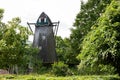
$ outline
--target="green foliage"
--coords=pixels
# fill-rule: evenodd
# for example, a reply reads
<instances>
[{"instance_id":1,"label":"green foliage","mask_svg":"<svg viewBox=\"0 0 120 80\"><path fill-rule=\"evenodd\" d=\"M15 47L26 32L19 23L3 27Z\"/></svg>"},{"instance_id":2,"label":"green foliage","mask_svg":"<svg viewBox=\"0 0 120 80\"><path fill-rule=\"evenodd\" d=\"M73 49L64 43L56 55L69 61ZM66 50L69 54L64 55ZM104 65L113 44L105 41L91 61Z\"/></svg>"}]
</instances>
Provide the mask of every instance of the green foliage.
<instances>
[{"instance_id":1,"label":"green foliage","mask_svg":"<svg viewBox=\"0 0 120 80\"><path fill-rule=\"evenodd\" d=\"M53 73L58 76L66 76L68 71L68 65L67 65L62 62L55 62L52 66Z\"/></svg>"},{"instance_id":2,"label":"green foliage","mask_svg":"<svg viewBox=\"0 0 120 80\"><path fill-rule=\"evenodd\" d=\"M30 45L27 45L25 49L25 54L23 56L23 60L22 64L17 65L19 66L19 72L20 74L29 73L31 68L32 72L39 73L39 71L42 65L41 61L37 58L38 53L39 49L38 48L34 48Z\"/></svg>"},{"instance_id":3,"label":"green foliage","mask_svg":"<svg viewBox=\"0 0 120 80\"><path fill-rule=\"evenodd\" d=\"M63 39L59 36L56 36L56 50L58 58L58 61L62 61L67 64L74 64L78 63L78 59L77 61L75 57L75 54L72 53L72 51L70 43L70 39L68 38Z\"/></svg>"},{"instance_id":4,"label":"green foliage","mask_svg":"<svg viewBox=\"0 0 120 80\"><path fill-rule=\"evenodd\" d=\"M2 22L1 21L3 17L4 10L2 9L0 9L0 39L2 39L2 35L6 29L5 24Z\"/></svg>"},{"instance_id":5,"label":"green foliage","mask_svg":"<svg viewBox=\"0 0 120 80\"><path fill-rule=\"evenodd\" d=\"M78 65L78 74L83 75L103 75L104 74L105 75L114 74L116 69L112 66L110 65L105 65L101 64L95 65L97 64L91 64L87 61L81 61L80 65Z\"/></svg>"},{"instance_id":6,"label":"green foliage","mask_svg":"<svg viewBox=\"0 0 120 80\"><path fill-rule=\"evenodd\" d=\"M92 31L88 33L86 37L84 39L82 43L82 48L81 52L78 57L78 59L79 59L86 63L92 68L93 68L95 67L91 65L95 65L98 66L102 64L109 65L109 64L115 67L118 73L120 73L119 70L120 72L120 66L119 68L120 62L119 64L120 60L120 37L119 39L120 35L120 1L114 0L112 2L107 8L104 14L98 19L96 24L93 26L92 27Z\"/></svg>"},{"instance_id":7,"label":"green foliage","mask_svg":"<svg viewBox=\"0 0 120 80\"><path fill-rule=\"evenodd\" d=\"M74 25L75 27L71 29L71 33L72 32L70 36L70 41L71 45L70 43L72 50L72 54L74 54L74 58L76 58L76 55L77 57L81 49L81 44L84 38L89 31L91 31L92 24L93 25L97 23L96 21L102 14L105 10L106 6L108 6L112 0L88 0L88 1L87 3L81 2L81 8L79 13L77 14Z\"/></svg>"},{"instance_id":8,"label":"green foliage","mask_svg":"<svg viewBox=\"0 0 120 80\"><path fill-rule=\"evenodd\" d=\"M58 57L58 61L65 61L65 56L64 56L66 52L66 47L67 47L64 41L60 36L56 36L56 52Z\"/></svg>"},{"instance_id":9,"label":"green foliage","mask_svg":"<svg viewBox=\"0 0 120 80\"><path fill-rule=\"evenodd\" d=\"M26 40L28 39L28 34L30 34L30 33L27 28L23 27L24 26L19 25L21 21L20 20L19 18L13 18L12 21L9 21L8 24L5 25L4 29L1 33L2 35L0 41L0 54L1 52L0 57L1 57L0 62L2 64L1 66L6 65L10 66L9 65L19 64L20 63L22 59L24 54L25 54L25 50L24 52L26 44ZM3 29L2 27L1 29Z\"/></svg>"},{"instance_id":10,"label":"green foliage","mask_svg":"<svg viewBox=\"0 0 120 80\"><path fill-rule=\"evenodd\" d=\"M2 9L0 9L0 23L3 17L4 10Z\"/></svg>"},{"instance_id":11,"label":"green foliage","mask_svg":"<svg viewBox=\"0 0 120 80\"><path fill-rule=\"evenodd\" d=\"M33 58L36 54L37 56L36 52L37 54L37 49L35 48L33 48L27 44L28 36L32 34L31 33L28 28L20 25L21 21L20 18L16 17L18 18L14 18L6 24L5 24L2 22L1 21L3 17L4 10L0 9L0 65L1 63L0 68L7 69L11 72L11 71L14 67L15 65L19 66L19 70L22 72L21 70L24 70L25 73L26 67L27 69L29 63L31 63L35 65L35 61L34 63L30 60L33 59L33 60L36 58Z\"/></svg>"}]
</instances>

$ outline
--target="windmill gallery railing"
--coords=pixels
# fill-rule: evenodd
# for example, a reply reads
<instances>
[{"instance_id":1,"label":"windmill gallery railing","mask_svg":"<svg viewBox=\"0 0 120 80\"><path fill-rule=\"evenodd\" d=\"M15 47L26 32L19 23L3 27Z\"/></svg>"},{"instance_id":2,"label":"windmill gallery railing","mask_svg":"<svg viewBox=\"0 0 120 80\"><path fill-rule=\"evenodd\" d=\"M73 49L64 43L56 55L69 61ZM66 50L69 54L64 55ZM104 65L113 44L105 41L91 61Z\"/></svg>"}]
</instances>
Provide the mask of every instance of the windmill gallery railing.
<instances>
[{"instance_id":1,"label":"windmill gallery railing","mask_svg":"<svg viewBox=\"0 0 120 80\"><path fill-rule=\"evenodd\" d=\"M52 24L54 35L55 36L57 36L57 34L59 26L60 21L56 22L53 22ZM27 22L27 24L31 32L33 33L33 31L30 25L34 25L34 26L38 24L35 23L31 23ZM47 25L43 25L42 27L43 27Z\"/></svg>"}]
</instances>

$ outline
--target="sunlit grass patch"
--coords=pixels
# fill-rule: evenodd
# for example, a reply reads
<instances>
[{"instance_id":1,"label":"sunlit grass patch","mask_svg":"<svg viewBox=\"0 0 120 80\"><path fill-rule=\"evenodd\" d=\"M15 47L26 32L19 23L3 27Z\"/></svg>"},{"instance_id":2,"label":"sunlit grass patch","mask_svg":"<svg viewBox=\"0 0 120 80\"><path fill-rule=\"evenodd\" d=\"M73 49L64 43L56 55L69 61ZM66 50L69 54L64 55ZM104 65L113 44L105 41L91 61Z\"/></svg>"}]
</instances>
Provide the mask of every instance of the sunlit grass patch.
<instances>
[{"instance_id":1,"label":"sunlit grass patch","mask_svg":"<svg viewBox=\"0 0 120 80\"><path fill-rule=\"evenodd\" d=\"M0 80L120 80L120 77L117 75L93 75L79 76L68 76L64 77L60 76L61 77L57 76L59 77L55 76L45 75L36 75L38 74L34 75L35 74L31 75L0 75Z\"/></svg>"}]
</instances>

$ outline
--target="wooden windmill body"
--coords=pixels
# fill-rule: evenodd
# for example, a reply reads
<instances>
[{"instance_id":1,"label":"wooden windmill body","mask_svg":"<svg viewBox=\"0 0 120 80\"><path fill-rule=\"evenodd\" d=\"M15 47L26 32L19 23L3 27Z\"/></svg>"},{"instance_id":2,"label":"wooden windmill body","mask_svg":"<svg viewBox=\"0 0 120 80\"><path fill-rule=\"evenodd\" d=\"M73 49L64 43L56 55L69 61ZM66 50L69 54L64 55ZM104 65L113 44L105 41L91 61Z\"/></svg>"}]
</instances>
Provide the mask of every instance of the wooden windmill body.
<instances>
[{"instance_id":1,"label":"wooden windmill body","mask_svg":"<svg viewBox=\"0 0 120 80\"><path fill-rule=\"evenodd\" d=\"M33 47L35 47L39 48L39 53L38 57L42 60L43 63L55 63L53 62L57 61L57 57L55 47L55 35L54 37L56 30L54 33L53 28L55 26L51 21L49 17L43 12L39 17L36 23L35 24L35 30L33 43Z\"/></svg>"}]
</instances>

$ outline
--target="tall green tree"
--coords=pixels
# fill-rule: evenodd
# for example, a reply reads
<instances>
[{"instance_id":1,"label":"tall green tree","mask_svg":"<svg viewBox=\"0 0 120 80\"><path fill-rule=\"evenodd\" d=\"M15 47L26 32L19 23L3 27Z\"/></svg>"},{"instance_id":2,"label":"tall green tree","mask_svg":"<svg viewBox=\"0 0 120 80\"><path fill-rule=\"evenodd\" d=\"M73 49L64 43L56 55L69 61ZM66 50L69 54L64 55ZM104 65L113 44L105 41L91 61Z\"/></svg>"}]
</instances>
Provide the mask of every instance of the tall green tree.
<instances>
[{"instance_id":1,"label":"tall green tree","mask_svg":"<svg viewBox=\"0 0 120 80\"><path fill-rule=\"evenodd\" d=\"M99 65L103 64L106 65L110 65L114 66L119 74L120 74L120 62L119 64L120 60L120 1L118 0L113 0L110 5L111 6L108 6L104 14L98 19L97 23L93 26L92 27L92 31L88 33L86 37L84 39L82 43L82 48L81 52L78 57L85 65L86 67L89 63L89 68L90 66L93 70L96 65L96 69L97 69Z\"/></svg>"},{"instance_id":2,"label":"tall green tree","mask_svg":"<svg viewBox=\"0 0 120 80\"><path fill-rule=\"evenodd\" d=\"M58 58L58 61L61 61L67 64L76 64L76 59L74 58L74 54L72 54L71 46L70 44L70 40L71 39L67 38L62 39L60 36L56 36L56 50Z\"/></svg>"},{"instance_id":3,"label":"tall green tree","mask_svg":"<svg viewBox=\"0 0 120 80\"><path fill-rule=\"evenodd\" d=\"M71 33L72 32L70 36L71 43L71 47L73 52L72 53L74 54L74 58L78 55L81 49L81 46L80 45L83 40L85 35L90 31L91 31L91 26L96 23L96 21L101 15L105 10L106 6L110 4L111 0L88 0L87 4L86 2L85 4L82 0L81 3L81 8L79 13L77 14L74 25L74 28L71 29Z\"/></svg>"},{"instance_id":4,"label":"tall green tree","mask_svg":"<svg viewBox=\"0 0 120 80\"><path fill-rule=\"evenodd\" d=\"M0 65L1 63L0 67L3 68L10 68L14 66L14 65L18 65L22 64L23 60L23 56L25 55L26 51L25 52L26 48L26 44L27 46L26 42L28 38L29 34L31 34L31 33L27 28L20 25L21 20L18 18L13 18L13 19L6 24L5 24L1 22L0 23ZM5 10L0 10L0 19L2 19L4 11Z\"/></svg>"}]
</instances>

